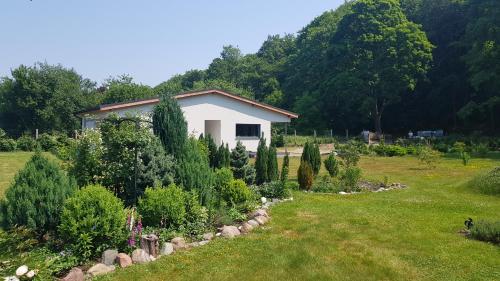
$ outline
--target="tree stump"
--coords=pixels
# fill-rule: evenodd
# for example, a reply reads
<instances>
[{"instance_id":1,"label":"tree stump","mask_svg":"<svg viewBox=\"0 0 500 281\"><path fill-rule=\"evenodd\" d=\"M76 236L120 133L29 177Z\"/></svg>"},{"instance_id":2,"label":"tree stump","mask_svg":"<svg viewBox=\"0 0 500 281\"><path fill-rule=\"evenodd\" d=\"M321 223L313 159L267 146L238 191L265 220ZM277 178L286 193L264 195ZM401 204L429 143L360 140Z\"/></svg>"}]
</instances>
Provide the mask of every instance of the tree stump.
<instances>
[{"instance_id":1,"label":"tree stump","mask_svg":"<svg viewBox=\"0 0 500 281\"><path fill-rule=\"evenodd\" d=\"M156 258L158 256L159 250L159 244L158 237L154 234L150 234L148 235L142 235L141 238L141 248L148 254Z\"/></svg>"}]
</instances>

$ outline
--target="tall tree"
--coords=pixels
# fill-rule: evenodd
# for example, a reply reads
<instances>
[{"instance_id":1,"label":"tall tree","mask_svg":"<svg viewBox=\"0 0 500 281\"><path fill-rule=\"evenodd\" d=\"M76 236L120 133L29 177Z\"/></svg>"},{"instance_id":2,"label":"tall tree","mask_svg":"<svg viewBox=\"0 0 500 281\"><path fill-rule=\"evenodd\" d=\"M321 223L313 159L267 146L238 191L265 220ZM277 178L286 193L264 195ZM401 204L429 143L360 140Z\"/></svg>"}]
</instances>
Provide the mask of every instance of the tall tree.
<instances>
[{"instance_id":1,"label":"tall tree","mask_svg":"<svg viewBox=\"0 0 500 281\"><path fill-rule=\"evenodd\" d=\"M425 75L432 59L432 45L418 25L408 20L402 10L398 0L360 0L354 2L351 8L352 12L343 17L332 40L331 47L329 51L329 66L334 69L334 74L327 83L332 84L339 81L339 77L350 82L354 87L345 90L345 94L353 95L360 94L363 98L363 107L367 109L374 122L374 126L377 133L382 134L381 120L383 113L387 106L399 101L401 93L410 92L415 88L417 81Z\"/></svg>"},{"instance_id":2,"label":"tall tree","mask_svg":"<svg viewBox=\"0 0 500 281\"><path fill-rule=\"evenodd\" d=\"M183 155L188 138L187 124L182 111L176 100L170 97L164 97L158 105L153 109L153 128L154 134L158 136L164 146L167 153L173 155L176 159L180 159Z\"/></svg>"},{"instance_id":3,"label":"tall tree","mask_svg":"<svg viewBox=\"0 0 500 281\"><path fill-rule=\"evenodd\" d=\"M137 84L133 82L133 78L127 75L122 75L116 78L109 78L101 88L104 96L101 102L106 104L113 103L143 99L148 98L155 96L153 89L147 85Z\"/></svg>"}]
</instances>

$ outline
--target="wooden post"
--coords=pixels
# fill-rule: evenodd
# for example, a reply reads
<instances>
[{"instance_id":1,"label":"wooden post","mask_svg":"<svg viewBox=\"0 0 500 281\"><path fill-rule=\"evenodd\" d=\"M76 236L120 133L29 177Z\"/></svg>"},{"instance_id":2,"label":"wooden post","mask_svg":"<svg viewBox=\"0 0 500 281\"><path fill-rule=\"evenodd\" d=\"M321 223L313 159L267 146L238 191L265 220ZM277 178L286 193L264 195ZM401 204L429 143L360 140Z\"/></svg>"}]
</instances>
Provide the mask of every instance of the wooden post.
<instances>
[{"instance_id":1,"label":"wooden post","mask_svg":"<svg viewBox=\"0 0 500 281\"><path fill-rule=\"evenodd\" d=\"M316 139L316 130L314 130L314 139Z\"/></svg>"},{"instance_id":2,"label":"wooden post","mask_svg":"<svg viewBox=\"0 0 500 281\"><path fill-rule=\"evenodd\" d=\"M333 129L330 129L330 138L333 138Z\"/></svg>"},{"instance_id":3,"label":"wooden post","mask_svg":"<svg viewBox=\"0 0 500 281\"><path fill-rule=\"evenodd\" d=\"M39 135L39 131L37 128L35 131L35 139L38 139Z\"/></svg>"}]
</instances>

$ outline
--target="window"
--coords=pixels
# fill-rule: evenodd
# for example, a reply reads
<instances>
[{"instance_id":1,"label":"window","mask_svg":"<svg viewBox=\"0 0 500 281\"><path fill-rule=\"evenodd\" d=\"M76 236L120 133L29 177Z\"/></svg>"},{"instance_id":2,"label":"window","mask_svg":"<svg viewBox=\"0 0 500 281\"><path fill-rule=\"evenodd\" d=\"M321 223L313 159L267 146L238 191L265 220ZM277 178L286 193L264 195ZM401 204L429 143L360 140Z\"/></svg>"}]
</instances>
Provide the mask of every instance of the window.
<instances>
[{"instance_id":1,"label":"window","mask_svg":"<svg viewBox=\"0 0 500 281\"><path fill-rule=\"evenodd\" d=\"M260 137L261 128L261 124L236 124L236 137Z\"/></svg>"}]
</instances>

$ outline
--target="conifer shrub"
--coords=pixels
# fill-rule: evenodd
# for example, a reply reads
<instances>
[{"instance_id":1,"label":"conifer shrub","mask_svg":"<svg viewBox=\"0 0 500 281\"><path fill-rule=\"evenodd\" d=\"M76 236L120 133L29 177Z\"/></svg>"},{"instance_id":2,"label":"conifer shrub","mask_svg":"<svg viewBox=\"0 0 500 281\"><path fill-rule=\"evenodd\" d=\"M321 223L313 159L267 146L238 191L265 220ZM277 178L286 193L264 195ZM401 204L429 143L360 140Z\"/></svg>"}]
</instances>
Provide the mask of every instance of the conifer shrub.
<instances>
[{"instance_id":1,"label":"conifer shrub","mask_svg":"<svg viewBox=\"0 0 500 281\"><path fill-rule=\"evenodd\" d=\"M7 190L4 198L0 203L2 222L3 226L8 229L17 226L25 226L35 231L40 234L56 230L60 220L60 215L64 201L74 193L76 189L76 183L61 170L58 165L52 162L37 152L32 157L26 164L24 168L16 175L13 183Z\"/></svg>"},{"instance_id":2,"label":"conifer shrub","mask_svg":"<svg viewBox=\"0 0 500 281\"><path fill-rule=\"evenodd\" d=\"M301 161L305 161L308 162L311 167L313 171L313 174L316 175L319 173L321 166L321 157L318 145L313 143L306 142L303 148L303 152L301 156Z\"/></svg>"},{"instance_id":3,"label":"conifer shrub","mask_svg":"<svg viewBox=\"0 0 500 281\"><path fill-rule=\"evenodd\" d=\"M139 200L137 209L142 218L143 225L146 226L168 228L177 228L183 225L186 214L185 203L185 195L182 189L174 184L172 184L167 187L147 188L143 196Z\"/></svg>"},{"instance_id":4,"label":"conifer shrub","mask_svg":"<svg viewBox=\"0 0 500 281\"><path fill-rule=\"evenodd\" d=\"M235 206L243 204L250 200L252 195L251 191L243 180L239 179L236 179L231 181L229 185L225 188L221 190L222 196L226 203L227 203L231 206Z\"/></svg>"},{"instance_id":5,"label":"conifer shrub","mask_svg":"<svg viewBox=\"0 0 500 281\"><path fill-rule=\"evenodd\" d=\"M339 164L337 160L336 161L335 156L333 152L331 152L328 157L324 162L324 165L328 172L331 177L336 177L339 173Z\"/></svg>"},{"instance_id":6,"label":"conifer shrub","mask_svg":"<svg viewBox=\"0 0 500 281\"><path fill-rule=\"evenodd\" d=\"M312 168L309 162L308 161L302 160L298 169L297 174L299 185L301 189L309 191L311 189L313 182L313 178L314 176Z\"/></svg>"},{"instance_id":7,"label":"conifer shrub","mask_svg":"<svg viewBox=\"0 0 500 281\"><path fill-rule=\"evenodd\" d=\"M238 141L235 148L232 151L230 157L230 166L233 173L235 179L242 179L248 184L253 184L256 176L256 172L254 168L249 163L249 159L248 154L244 145L239 141Z\"/></svg>"},{"instance_id":8,"label":"conifer shrub","mask_svg":"<svg viewBox=\"0 0 500 281\"><path fill-rule=\"evenodd\" d=\"M230 167L230 156L231 154L229 150L228 144L226 144L222 143L217 150L216 157L216 163L215 168L219 168Z\"/></svg>"},{"instance_id":9,"label":"conifer shrub","mask_svg":"<svg viewBox=\"0 0 500 281\"><path fill-rule=\"evenodd\" d=\"M288 179L289 169L289 154L286 150L283 160L282 167L280 175L280 180L285 183Z\"/></svg>"},{"instance_id":10,"label":"conifer shrub","mask_svg":"<svg viewBox=\"0 0 500 281\"><path fill-rule=\"evenodd\" d=\"M155 135L159 137L167 153L173 155L176 159L180 159L183 155L188 138L187 124L182 111L176 100L170 97L163 97L158 105L154 107L152 121L153 119L153 130Z\"/></svg>"},{"instance_id":11,"label":"conifer shrub","mask_svg":"<svg viewBox=\"0 0 500 281\"><path fill-rule=\"evenodd\" d=\"M228 188L228 187L234 179L233 174L231 170L227 168L223 168L215 170L214 180L215 188L217 192L221 192L224 189Z\"/></svg>"},{"instance_id":12,"label":"conifer shrub","mask_svg":"<svg viewBox=\"0 0 500 281\"><path fill-rule=\"evenodd\" d=\"M361 177L362 172L360 168L353 166L349 167L346 167L341 177L341 182L344 187L344 190L347 192L354 191L358 189L358 183Z\"/></svg>"},{"instance_id":13,"label":"conifer shrub","mask_svg":"<svg viewBox=\"0 0 500 281\"><path fill-rule=\"evenodd\" d=\"M99 185L89 185L79 190L70 198L64 203L59 228L60 236L67 244L73 255L78 256L80 263L100 255L104 250L117 247L126 241L125 225L126 221L126 215L122 201L116 197L104 187Z\"/></svg>"},{"instance_id":14,"label":"conifer shrub","mask_svg":"<svg viewBox=\"0 0 500 281\"><path fill-rule=\"evenodd\" d=\"M276 147L272 146L270 147L269 148L268 156L267 171L267 177L268 181L274 181L278 180L279 176L278 168L277 153Z\"/></svg>"},{"instance_id":15,"label":"conifer shrub","mask_svg":"<svg viewBox=\"0 0 500 281\"><path fill-rule=\"evenodd\" d=\"M261 137L258 146L257 150L255 163L256 177L256 183L260 185L261 184L268 181L269 180L268 175L268 157L269 151L266 145L266 141L265 138Z\"/></svg>"}]
</instances>

